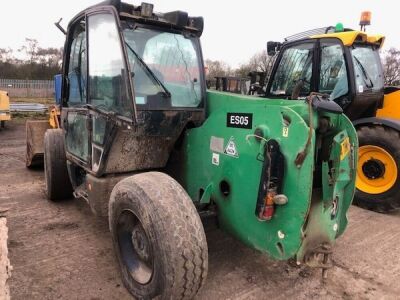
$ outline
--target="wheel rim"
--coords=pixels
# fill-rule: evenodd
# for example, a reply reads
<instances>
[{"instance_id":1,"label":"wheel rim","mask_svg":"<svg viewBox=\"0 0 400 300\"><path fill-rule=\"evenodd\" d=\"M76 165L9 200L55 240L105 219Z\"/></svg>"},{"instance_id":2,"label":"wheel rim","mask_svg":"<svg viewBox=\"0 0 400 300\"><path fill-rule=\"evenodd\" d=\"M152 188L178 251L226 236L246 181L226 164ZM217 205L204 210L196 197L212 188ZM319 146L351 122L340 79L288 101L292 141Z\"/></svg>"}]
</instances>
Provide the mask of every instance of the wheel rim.
<instances>
[{"instance_id":1,"label":"wheel rim","mask_svg":"<svg viewBox=\"0 0 400 300\"><path fill-rule=\"evenodd\" d=\"M153 257L150 244L146 233L140 221L132 211L128 210L124 210L119 216L117 220L117 226L116 231L121 258L124 265L123 267L134 281L142 285L146 284L151 280L153 273L154 260Z\"/></svg>"},{"instance_id":2,"label":"wheel rim","mask_svg":"<svg viewBox=\"0 0 400 300\"><path fill-rule=\"evenodd\" d=\"M359 153L356 185L357 189L363 192L371 194L380 194L385 192L392 188L397 179L398 173L397 164L393 157L384 149L377 146L367 145L359 147Z\"/></svg>"}]
</instances>

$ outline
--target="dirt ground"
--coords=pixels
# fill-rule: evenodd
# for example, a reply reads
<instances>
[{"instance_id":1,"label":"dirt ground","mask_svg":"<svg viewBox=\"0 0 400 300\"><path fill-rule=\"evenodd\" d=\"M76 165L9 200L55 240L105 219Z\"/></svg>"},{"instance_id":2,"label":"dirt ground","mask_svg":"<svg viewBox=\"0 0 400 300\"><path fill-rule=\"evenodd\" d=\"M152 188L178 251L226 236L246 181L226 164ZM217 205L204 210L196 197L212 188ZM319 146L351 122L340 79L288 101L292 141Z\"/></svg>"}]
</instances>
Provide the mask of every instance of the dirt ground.
<instances>
[{"instance_id":1,"label":"dirt ground","mask_svg":"<svg viewBox=\"0 0 400 300\"><path fill-rule=\"evenodd\" d=\"M9 257L13 268L10 286L12 299L131 299L122 284L117 267L107 226L107 220L94 217L84 201L74 200L56 204L46 201L44 195L43 170L28 171L24 166L25 144L24 122L10 122L5 130L0 130L0 199L1 207L8 207L9 245ZM295 267L286 262L276 262L261 254L248 248L216 229L207 233L209 249L209 273L207 282L197 299L384 299L399 299L400 291L400 212L384 215L352 207L349 214L350 223L346 232L337 242L333 258L334 268L329 271L329 279L322 284L320 271L302 267Z\"/></svg>"}]
</instances>

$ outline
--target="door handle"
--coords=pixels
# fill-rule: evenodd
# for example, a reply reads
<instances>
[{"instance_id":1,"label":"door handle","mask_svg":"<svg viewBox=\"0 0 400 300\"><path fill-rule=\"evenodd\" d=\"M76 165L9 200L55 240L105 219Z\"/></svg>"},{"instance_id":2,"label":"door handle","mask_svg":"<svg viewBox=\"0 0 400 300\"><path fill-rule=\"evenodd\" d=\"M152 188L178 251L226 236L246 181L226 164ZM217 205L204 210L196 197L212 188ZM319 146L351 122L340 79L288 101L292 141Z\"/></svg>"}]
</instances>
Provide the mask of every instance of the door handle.
<instances>
[{"instance_id":1,"label":"door handle","mask_svg":"<svg viewBox=\"0 0 400 300\"><path fill-rule=\"evenodd\" d=\"M68 130L67 121L67 117L63 118L62 122L64 131L67 132Z\"/></svg>"}]
</instances>

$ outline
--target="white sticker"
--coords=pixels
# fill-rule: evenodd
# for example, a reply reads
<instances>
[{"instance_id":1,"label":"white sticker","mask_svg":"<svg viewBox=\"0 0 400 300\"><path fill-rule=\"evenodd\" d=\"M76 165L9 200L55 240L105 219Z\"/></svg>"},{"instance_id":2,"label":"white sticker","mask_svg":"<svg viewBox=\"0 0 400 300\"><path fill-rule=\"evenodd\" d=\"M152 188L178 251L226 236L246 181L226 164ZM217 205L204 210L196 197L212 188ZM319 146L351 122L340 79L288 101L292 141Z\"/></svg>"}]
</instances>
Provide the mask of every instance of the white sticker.
<instances>
[{"instance_id":1,"label":"white sticker","mask_svg":"<svg viewBox=\"0 0 400 300\"><path fill-rule=\"evenodd\" d=\"M218 153L213 153L212 158L212 164L218 166L219 166L219 159L220 157Z\"/></svg>"},{"instance_id":2,"label":"white sticker","mask_svg":"<svg viewBox=\"0 0 400 300\"><path fill-rule=\"evenodd\" d=\"M282 136L284 137L288 137L289 135L289 127L285 126L284 126L282 130Z\"/></svg>"},{"instance_id":3,"label":"white sticker","mask_svg":"<svg viewBox=\"0 0 400 300\"><path fill-rule=\"evenodd\" d=\"M221 153L225 152L224 151L224 138L214 137L216 136L211 136L210 143L210 150L214 152Z\"/></svg>"},{"instance_id":4,"label":"white sticker","mask_svg":"<svg viewBox=\"0 0 400 300\"><path fill-rule=\"evenodd\" d=\"M226 145L224 153L230 156L237 157L239 156L238 153L236 145L232 136Z\"/></svg>"},{"instance_id":5,"label":"white sticker","mask_svg":"<svg viewBox=\"0 0 400 300\"><path fill-rule=\"evenodd\" d=\"M363 85L359 85L358 89L359 91L359 93L363 93Z\"/></svg>"}]
</instances>

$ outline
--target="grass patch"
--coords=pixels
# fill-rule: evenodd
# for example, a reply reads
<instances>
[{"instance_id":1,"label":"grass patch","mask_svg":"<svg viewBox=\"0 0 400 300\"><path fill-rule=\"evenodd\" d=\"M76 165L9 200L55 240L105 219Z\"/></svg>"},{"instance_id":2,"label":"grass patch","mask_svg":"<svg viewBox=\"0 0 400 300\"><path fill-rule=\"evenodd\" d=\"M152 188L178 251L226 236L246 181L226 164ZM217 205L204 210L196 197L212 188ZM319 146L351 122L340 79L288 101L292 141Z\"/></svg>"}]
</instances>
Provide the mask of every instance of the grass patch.
<instances>
[{"instance_id":1,"label":"grass patch","mask_svg":"<svg viewBox=\"0 0 400 300\"><path fill-rule=\"evenodd\" d=\"M10 102L13 103L37 103L47 105L55 104L55 102L54 98L26 98L14 97L10 97Z\"/></svg>"},{"instance_id":2,"label":"grass patch","mask_svg":"<svg viewBox=\"0 0 400 300\"><path fill-rule=\"evenodd\" d=\"M12 120L24 120L28 119L35 120L45 120L49 119L49 116L47 112L43 113L31 112L13 112L11 115Z\"/></svg>"},{"instance_id":3,"label":"grass patch","mask_svg":"<svg viewBox=\"0 0 400 300\"><path fill-rule=\"evenodd\" d=\"M47 111L45 112L12 112L11 114L11 118L16 121L21 120L25 120L29 119L34 120L46 120L50 117ZM54 104L55 104L55 102L53 98L30 98L14 97L10 97L10 102L13 103L35 103L42 104L48 106Z\"/></svg>"}]
</instances>

